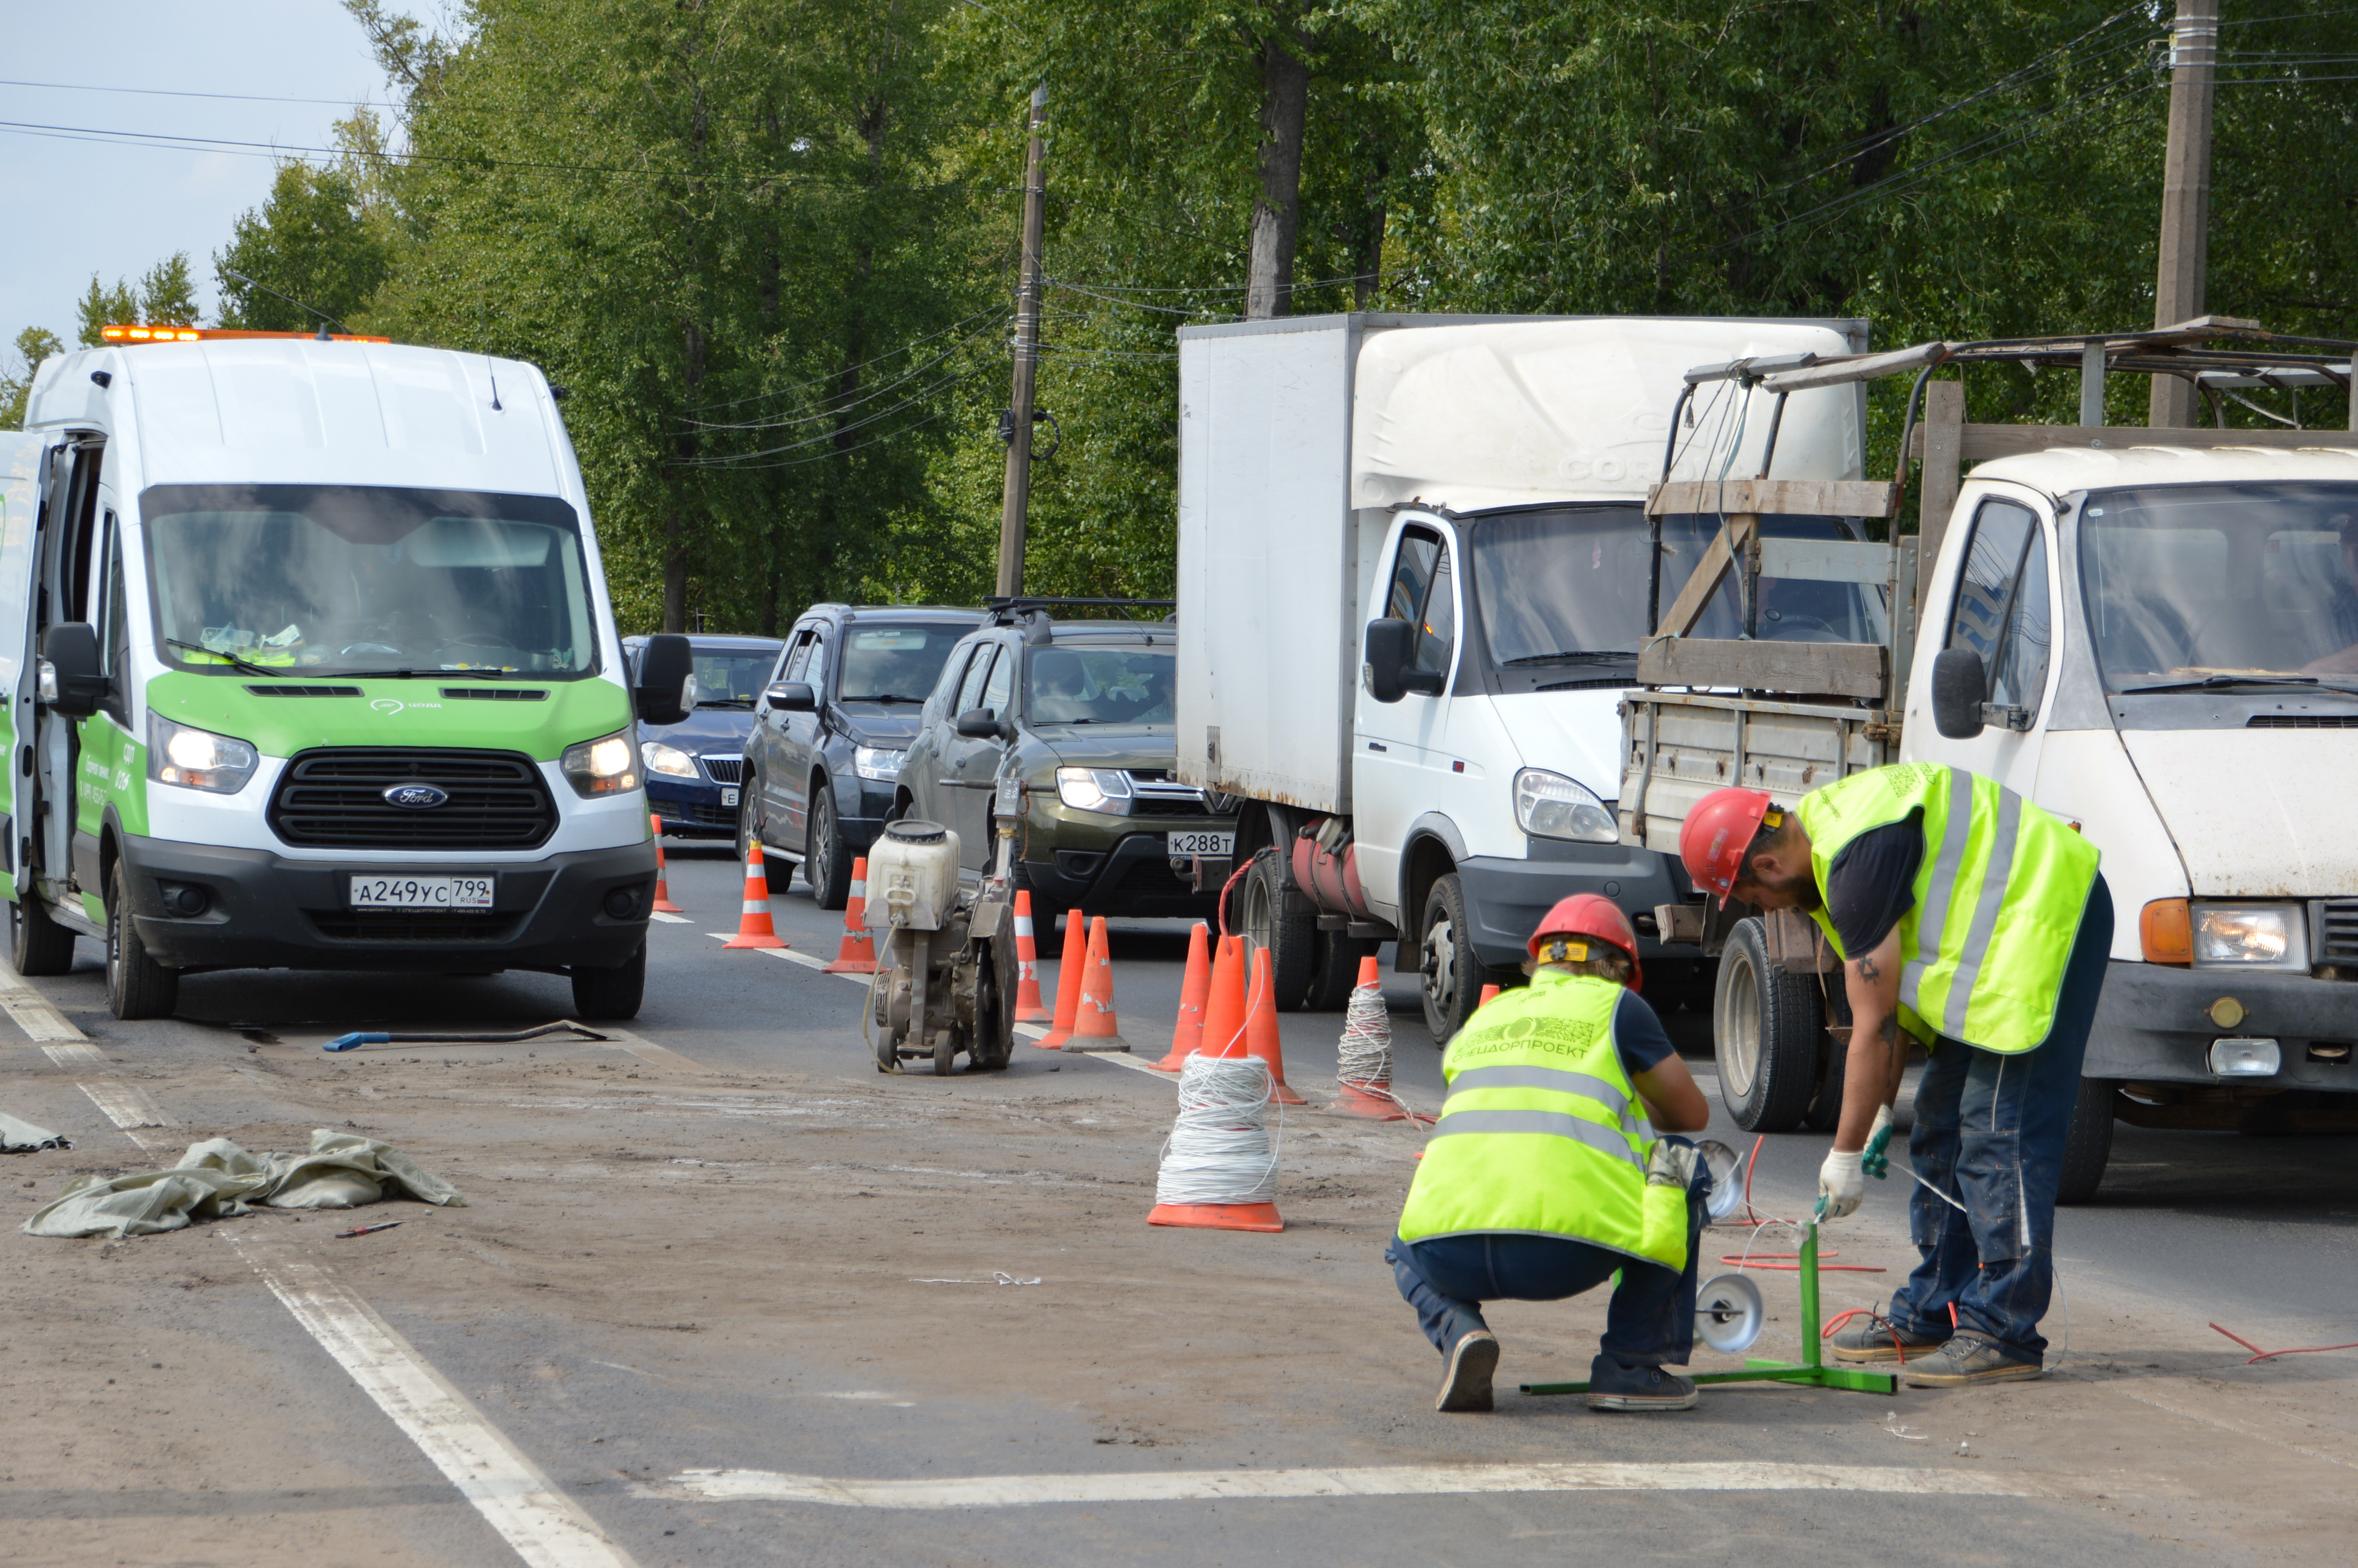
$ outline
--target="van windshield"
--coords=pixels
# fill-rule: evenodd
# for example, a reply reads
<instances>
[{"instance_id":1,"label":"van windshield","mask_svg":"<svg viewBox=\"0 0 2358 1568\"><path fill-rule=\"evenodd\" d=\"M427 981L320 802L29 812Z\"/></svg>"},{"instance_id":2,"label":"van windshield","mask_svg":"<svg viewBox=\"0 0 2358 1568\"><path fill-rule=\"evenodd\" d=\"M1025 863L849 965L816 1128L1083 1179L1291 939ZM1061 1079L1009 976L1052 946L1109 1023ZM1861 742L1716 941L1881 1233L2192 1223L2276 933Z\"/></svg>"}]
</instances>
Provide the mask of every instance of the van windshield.
<instances>
[{"instance_id":1,"label":"van windshield","mask_svg":"<svg viewBox=\"0 0 2358 1568\"><path fill-rule=\"evenodd\" d=\"M1482 515L1470 529L1476 560L1475 586L1485 637L1496 666L1539 665L1569 654L1622 654L1632 661L1647 637L1650 529L1640 507L1616 505L1556 508ZM1880 643L1885 640L1883 590L1847 583L1762 577L1758 635L1762 640ZM1667 612L1722 524L1719 516L1668 515L1662 519L1661 609ZM1689 634L1700 638L1737 638L1744 629L1736 578L1731 572ZM1851 523L1833 517L1779 516L1763 519L1764 532L1773 536L1833 540L1856 540Z\"/></svg>"},{"instance_id":2,"label":"van windshield","mask_svg":"<svg viewBox=\"0 0 2358 1568\"><path fill-rule=\"evenodd\" d=\"M589 675L597 668L595 621L577 518L571 507L554 497L335 486L158 486L140 498L158 654L172 668L235 672L239 665L344 676L459 672L561 677Z\"/></svg>"},{"instance_id":3,"label":"van windshield","mask_svg":"<svg viewBox=\"0 0 2358 1568\"><path fill-rule=\"evenodd\" d=\"M2278 483L2190 485L2094 492L2082 509L2078 538L2084 600L2096 654L2109 690L2119 693L2158 685L2311 677L2330 686L2358 673L2358 484Z\"/></svg>"}]
</instances>

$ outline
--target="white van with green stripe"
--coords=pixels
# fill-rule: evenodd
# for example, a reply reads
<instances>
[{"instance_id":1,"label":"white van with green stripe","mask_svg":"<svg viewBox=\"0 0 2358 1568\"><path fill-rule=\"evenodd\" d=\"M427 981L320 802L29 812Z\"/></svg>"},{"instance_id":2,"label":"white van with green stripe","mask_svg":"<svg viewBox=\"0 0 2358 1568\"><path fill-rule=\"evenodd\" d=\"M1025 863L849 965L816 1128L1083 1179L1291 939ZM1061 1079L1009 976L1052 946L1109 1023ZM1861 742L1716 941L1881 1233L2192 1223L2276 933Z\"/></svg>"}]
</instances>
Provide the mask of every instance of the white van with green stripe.
<instances>
[{"instance_id":1,"label":"white van with green stripe","mask_svg":"<svg viewBox=\"0 0 2358 1568\"><path fill-rule=\"evenodd\" d=\"M0 730L11 760L0 795L14 965L25 975L65 972L78 935L105 944L109 1004L124 1019L170 1013L182 973L246 968L475 973L517 968L568 974L581 1019L627 1019L638 1009L655 865L633 719L676 720L689 681L685 639L654 639L630 689L579 473L548 383L528 363L366 341L157 330L155 339L51 358L38 370L24 433L0 435Z\"/></svg>"}]
</instances>

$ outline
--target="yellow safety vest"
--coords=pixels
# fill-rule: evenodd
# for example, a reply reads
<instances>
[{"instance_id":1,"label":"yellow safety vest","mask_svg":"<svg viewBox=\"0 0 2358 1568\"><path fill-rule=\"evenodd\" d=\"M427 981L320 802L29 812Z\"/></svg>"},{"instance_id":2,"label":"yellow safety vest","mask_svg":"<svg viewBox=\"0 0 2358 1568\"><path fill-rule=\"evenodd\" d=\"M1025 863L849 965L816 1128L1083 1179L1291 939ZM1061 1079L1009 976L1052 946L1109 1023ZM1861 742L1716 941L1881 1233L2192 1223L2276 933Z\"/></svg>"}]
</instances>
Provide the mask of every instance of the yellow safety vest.
<instances>
[{"instance_id":1,"label":"yellow safety vest","mask_svg":"<svg viewBox=\"0 0 2358 1568\"><path fill-rule=\"evenodd\" d=\"M1798 816L1812 843L1813 873L1822 895L1835 855L1859 835L1920 812L1925 849L1913 885L1915 903L1898 925L1901 960L1899 1024L1930 1045L1938 1033L1994 1053L2015 1054L2037 1048L2051 1032L2061 983L2098 870L2100 851L2066 824L1986 777L1942 764L1908 762L1855 773L1801 796ZM1848 960L1823 906L1812 914L1840 956Z\"/></svg>"},{"instance_id":2,"label":"yellow safety vest","mask_svg":"<svg viewBox=\"0 0 2358 1568\"><path fill-rule=\"evenodd\" d=\"M1529 987L1506 993L1481 1009L1450 1044L1442 1065L1450 1089L1402 1213L1398 1234L1406 1241L1472 1233L1515 1233L1576 1239L1677 1270L1687 1262L1688 1206L1685 1187L1648 1185L1648 1160L1657 1138L1617 1054L1612 1025L1623 988L1606 979L1542 968Z\"/></svg>"}]
</instances>

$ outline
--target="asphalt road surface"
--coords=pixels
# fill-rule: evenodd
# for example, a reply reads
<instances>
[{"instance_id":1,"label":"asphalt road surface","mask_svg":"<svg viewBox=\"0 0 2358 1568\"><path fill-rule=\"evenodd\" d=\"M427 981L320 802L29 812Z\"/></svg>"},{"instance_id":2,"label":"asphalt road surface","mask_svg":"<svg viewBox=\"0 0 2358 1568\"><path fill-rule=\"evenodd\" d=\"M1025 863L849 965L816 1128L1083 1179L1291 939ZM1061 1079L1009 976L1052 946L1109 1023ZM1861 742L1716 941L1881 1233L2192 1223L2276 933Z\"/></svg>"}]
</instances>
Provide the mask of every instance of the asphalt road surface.
<instances>
[{"instance_id":1,"label":"asphalt road surface","mask_svg":"<svg viewBox=\"0 0 2358 1568\"><path fill-rule=\"evenodd\" d=\"M2043 1382L1893 1397L1736 1384L1685 1414L1611 1418L1513 1386L1586 1375L1603 1302L1502 1305L1499 1411L1444 1418L1431 1409L1437 1368L1380 1259L1422 1134L1327 1114L1339 1014L1285 1019L1288 1078L1314 1104L1283 1124L1279 1236L1147 1227L1157 1152L1172 1117L1172 1082L1127 1063L1019 1048L1005 1075L880 1076L860 1037L860 987L818 972L841 928L796 886L772 902L790 957L726 950L741 879L725 853L672 848L672 892L689 914L654 928L646 1009L611 1041L318 1051L322 1039L369 1025L492 1032L562 1018L570 992L550 977L202 976L184 982L179 1019L129 1025L110 1019L90 944L77 973L10 994L0 1109L71 1135L74 1148L6 1156L22 1216L76 1176L156 1169L203 1137L288 1151L317 1127L359 1130L399 1146L468 1194L463 1209L396 1202L348 1216L267 1211L124 1243L4 1235L13 1408L0 1460L12 1561L168 1563L1524 1563L1537 1552L1584 1560L2233 1562L2338 1559L2358 1509L2358 1351L2244 1364L2213 1321L2269 1349L2358 1341L2358 1139L2142 1133L2124 1127L2098 1202L2060 1217L2058 1249L2071 1315L2069 1355ZM1113 924L1121 1027L1146 1061L1167 1047L1186 937L1176 923ZM1826 1311L1877 1302L1912 1259L1897 1179L1824 1239L1849 1270L1826 1275ZM1765 1141L1751 1198L1761 1215L1802 1213L1826 1140L1798 1133ZM1441 1081L1407 976L1388 976L1399 1092L1431 1109ZM1763 1273L1770 1321L1756 1354L1790 1360L1801 1347L1791 1274ZM1707 1232L1707 1257L1793 1249L1775 1229ZM1684 1014L1671 1024L1709 1088L1707 1030ZM349 1239L332 1232L390 1217L401 1228Z\"/></svg>"}]
</instances>

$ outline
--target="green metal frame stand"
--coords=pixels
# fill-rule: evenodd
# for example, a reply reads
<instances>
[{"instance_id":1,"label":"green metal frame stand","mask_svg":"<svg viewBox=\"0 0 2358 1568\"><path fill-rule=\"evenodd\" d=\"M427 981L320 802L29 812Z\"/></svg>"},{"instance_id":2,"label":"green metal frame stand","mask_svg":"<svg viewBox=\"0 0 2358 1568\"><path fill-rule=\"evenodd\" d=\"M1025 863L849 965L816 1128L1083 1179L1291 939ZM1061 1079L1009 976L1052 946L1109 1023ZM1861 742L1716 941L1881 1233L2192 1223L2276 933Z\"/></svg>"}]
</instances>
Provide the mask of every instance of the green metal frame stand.
<instances>
[{"instance_id":1,"label":"green metal frame stand","mask_svg":"<svg viewBox=\"0 0 2358 1568\"><path fill-rule=\"evenodd\" d=\"M1897 1392L1898 1375L1826 1364L1823 1358L1818 1265L1818 1225L1813 1221L1807 1225L1798 1260L1803 1337L1803 1359L1799 1365L1748 1358L1743 1371L1693 1373L1690 1379L1698 1385L1766 1381L1883 1394ZM1533 1396L1585 1393L1591 1388L1589 1382L1521 1384L1520 1392Z\"/></svg>"}]
</instances>

